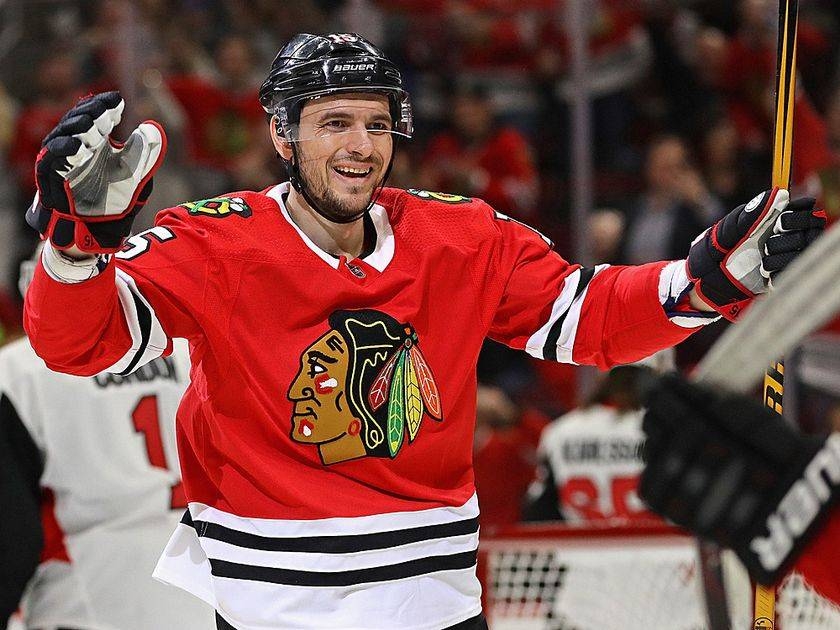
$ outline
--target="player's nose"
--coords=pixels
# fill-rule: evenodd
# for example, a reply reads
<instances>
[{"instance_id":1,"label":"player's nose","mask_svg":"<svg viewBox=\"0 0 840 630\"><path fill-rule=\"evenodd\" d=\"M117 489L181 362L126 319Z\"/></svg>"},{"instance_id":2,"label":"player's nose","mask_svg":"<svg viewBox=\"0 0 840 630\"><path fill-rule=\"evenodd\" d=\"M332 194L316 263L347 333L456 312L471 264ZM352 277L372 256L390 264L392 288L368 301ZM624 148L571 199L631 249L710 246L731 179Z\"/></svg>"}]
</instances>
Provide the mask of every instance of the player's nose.
<instances>
[{"instance_id":1,"label":"player's nose","mask_svg":"<svg viewBox=\"0 0 840 630\"><path fill-rule=\"evenodd\" d=\"M372 154L374 145L372 136L369 130L363 124L355 126L347 132L345 140L345 149L350 153L357 156L367 157Z\"/></svg>"}]
</instances>

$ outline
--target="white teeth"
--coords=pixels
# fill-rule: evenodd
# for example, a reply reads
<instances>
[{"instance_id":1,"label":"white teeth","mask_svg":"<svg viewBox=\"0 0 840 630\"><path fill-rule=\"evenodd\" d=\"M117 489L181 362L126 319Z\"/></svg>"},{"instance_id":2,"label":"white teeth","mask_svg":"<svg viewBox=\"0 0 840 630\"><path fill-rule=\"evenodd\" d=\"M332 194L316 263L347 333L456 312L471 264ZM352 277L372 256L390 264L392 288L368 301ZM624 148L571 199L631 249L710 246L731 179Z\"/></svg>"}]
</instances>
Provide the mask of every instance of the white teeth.
<instances>
[{"instance_id":1,"label":"white teeth","mask_svg":"<svg viewBox=\"0 0 840 630\"><path fill-rule=\"evenodd\" d=\"M369 168L362 169L345 167L335 167L335 170L341 173L345 173L355 175L365 175L369 173L371 169Z\"/></svg>"},{"instance_id":2,"label":"white teeth","mask_svg":"<svg viewBox=\"0 0 840 630\"><path fill-rule=\"evenodd\" d=\"M312 432L312 430L307 426L303 426L302 429L304 436L308 437L311 436Z\"/></svg>"},{"instance_id":3,"label":"white teeth","mask_svg":"<svg viewBox=\"0 0 840 630\"><path fill-rule=\"evenodd\" d=\"M322 386L334 388L338 386L338 380L334 378L330 378L322 383Z\"/></svg>"}]
</instances>

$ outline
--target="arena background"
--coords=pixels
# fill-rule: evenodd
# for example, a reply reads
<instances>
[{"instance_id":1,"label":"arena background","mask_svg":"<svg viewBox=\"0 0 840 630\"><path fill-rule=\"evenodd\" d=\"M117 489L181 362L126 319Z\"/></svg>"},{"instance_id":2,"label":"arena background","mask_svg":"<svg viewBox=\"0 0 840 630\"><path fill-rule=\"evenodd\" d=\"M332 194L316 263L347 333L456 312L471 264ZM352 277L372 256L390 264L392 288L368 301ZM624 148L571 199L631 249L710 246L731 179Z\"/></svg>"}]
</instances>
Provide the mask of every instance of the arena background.
<instances>
[{"instance_id":1,"label":"arena background","mask_svg":"<svg viewBox=\"0 0 840 630\"><path fill-rule=\"evenodd\" d=\"M21 335L17 264L30 255L37 241L22 219L34 192L33 163L43 137L80 95L119 88L128 102L122 134L147 117L161 121L170 137L170 150L138 229L150 225L156 209L237 189L261 189L285 177L272 148L256 92L279 45L295 32L359 32L380 45L403 67L415 106L416 136L399 149L390 184L482 197L499 210L536 227L553 239L560 254L576 262L636 263L683 256L691 240L705 226L770 185L777 4L769 0L320 0L182 0L0 0L0 312L6 340ZM579 404L599 376L591 371L539 362L489 342L479 364L480 381L487 385L476 441L476 471L480 497L489 505L495 493L508 508L486 516L489 527L518 521L519 505L506 499L522 494L533 472L533 451L543 424ZM815 195L833 218L840 214L840 3L832 0L801 0L799 40L799 92L796 105L793 195ZM789 357L785 414L809 431L840 429L840 335L837 323ZM677 348L678 369L690 370L726 325L720 322ZM651 219L651 209L667 207L669 220Z\"/></svg>"}]
</instances>

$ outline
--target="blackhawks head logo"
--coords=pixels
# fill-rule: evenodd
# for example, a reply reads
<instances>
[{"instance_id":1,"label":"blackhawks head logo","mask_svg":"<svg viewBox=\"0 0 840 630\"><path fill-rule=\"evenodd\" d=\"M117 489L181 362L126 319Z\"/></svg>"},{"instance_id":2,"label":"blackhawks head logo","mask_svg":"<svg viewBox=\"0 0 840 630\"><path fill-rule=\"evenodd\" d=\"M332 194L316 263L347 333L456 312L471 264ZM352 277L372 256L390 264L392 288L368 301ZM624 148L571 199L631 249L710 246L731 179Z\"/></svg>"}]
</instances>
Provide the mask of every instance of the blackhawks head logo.
<instances>
[{"instance_id":1,"label":"blackhawks head logo","mask_svg":"<svg viewBox=\"0 0 840 630\"><path fill-rule=\"evenodd\" d=\"M394 458L404 446L406 437L410 443L417 437L425 414L438 421L442 420L441 400L433 375L419 347L417 334L409 324L402 324L382 312L371 310L335 311L329 318L330 330L313 342L302 354L300 368L286 395L293 404L291 438L297 442L317 445L323 464L329 464L369 456Z\"/></svg>"},{"instance_id":2,"label":"blackhawks head logo","mask_svg":"<svg viewBox=\"0 0 840 630\"><path fill-rule=\"evenodd\" d=\"M220 197L189 202L180 205L188 210L190 215L198 215L222 218L229 216L236 215L246 218L250 217L252 213L250 207L245 200L239 197Z\"/></svg>"}]
</instances>

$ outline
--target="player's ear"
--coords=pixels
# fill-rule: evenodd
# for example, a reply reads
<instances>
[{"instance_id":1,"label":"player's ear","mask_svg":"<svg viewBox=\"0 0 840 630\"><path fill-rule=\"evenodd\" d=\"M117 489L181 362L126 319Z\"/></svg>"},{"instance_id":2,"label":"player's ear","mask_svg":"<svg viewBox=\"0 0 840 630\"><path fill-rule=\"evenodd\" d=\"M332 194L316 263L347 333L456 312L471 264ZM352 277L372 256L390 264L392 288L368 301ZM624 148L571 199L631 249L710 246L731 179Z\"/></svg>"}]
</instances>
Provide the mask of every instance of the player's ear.
<instances>
[{"instance_id":1,"label":"player's ear","mask_svg":"<svg viewBox=\"0 0 840 630\"><path fill-rule=\"evenodd\" d=\"M283 159L288 160L292 158L293 153L291 144L285 140L282 128L278 116L272 116L270 123L270 133L273 145L278 153Z\"/></svg>"}]
</instances>

